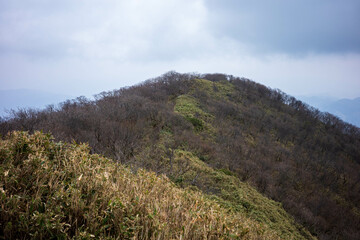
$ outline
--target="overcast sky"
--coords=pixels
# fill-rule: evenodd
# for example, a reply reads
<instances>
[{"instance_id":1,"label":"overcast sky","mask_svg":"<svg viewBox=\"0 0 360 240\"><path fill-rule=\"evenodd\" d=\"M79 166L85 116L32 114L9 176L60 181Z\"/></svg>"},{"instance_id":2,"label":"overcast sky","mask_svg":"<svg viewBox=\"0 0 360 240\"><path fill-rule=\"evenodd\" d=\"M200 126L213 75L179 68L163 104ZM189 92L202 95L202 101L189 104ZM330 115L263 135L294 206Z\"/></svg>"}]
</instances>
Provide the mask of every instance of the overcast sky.
<instances>
[{"instance_id":1,"label":"overcast sky","mask_svg":"<svg viewBox=\"0 0 360 240\"><path fill-rule=\"evenodd\" d=\"M360 96L360 0L275 0L271 1L235 0L58 0L0 0L0 90L13 89L33 89L75 96L85 95L89 96L101 92L135 84L152 77L158 76L168 71L208 73L219 72L248 78L274 88L278 88L291 95L326 96L341 98L354 98Z\"/></svg>"}]
</instances>

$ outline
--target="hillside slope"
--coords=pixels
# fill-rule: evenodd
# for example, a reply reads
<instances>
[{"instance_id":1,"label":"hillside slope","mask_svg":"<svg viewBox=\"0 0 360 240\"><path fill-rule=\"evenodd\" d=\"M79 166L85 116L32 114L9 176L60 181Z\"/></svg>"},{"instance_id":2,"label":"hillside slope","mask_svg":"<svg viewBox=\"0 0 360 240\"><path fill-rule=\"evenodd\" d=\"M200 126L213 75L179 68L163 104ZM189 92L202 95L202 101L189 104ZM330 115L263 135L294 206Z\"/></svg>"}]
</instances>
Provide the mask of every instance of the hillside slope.
<instances>
[{"instance_id":1,"label":"hillside slope","mask_svg":"<svg viewBox=\"0 0 360 240\"><path fill-rule=\"evenodd\" d=\"M133 173L130 169L98 155L91 155L87 145L57 143L53 141L51 136L36 132L32 135L22 132L14 132L0 142L0 197L1 212L0 235L1 239L67 239L71 238L82 239L100 238L113 239L272 239L279 239L279 235L267 226L262 226L239 211L231 211L227 208L221 207L213 200L197 191L178 188L166 177L142 170ZM253 200L262 200L264 204L274 204L259 194ZM296 235L288 235L288 239L293 238L299 239ZM256 191L247 186L247 191L255 193ZM283 211L285 221L286 215Z\"/></svg>"},{"instance_id":2,"label":"hillside slope","mask_svg":"<svg viewBox=\"0 0 360 240\"><path fill-rule=\"evenodd\" d=\"M311 238L304 226L320 239L360 239L360 174L360 134L359 129L329 114L322 113L317 110L278 90L272 90L249 80L221 74L181 74L170 72L160 77L129 88L99 94L94 102L81 98L63 103L57 108L50 107L43 111L25 110L18 111L12 118L0 123L1 134L17 129L31 131L38 130L51 131L58 140L67 141L88 142L94 152L110 157L135 169L140 168L149 169L159 174L165 174L180 187L192 187L210 195L224 207L230 208L236 212L243 212L252 219L270 227L286 240L291 236ZM245 190L252 185L263 194L281 203L285 210L296 218L296 225L277 207L275 202L263 202L260 197L255 200L252 191Z\"/></svg>"}]
</instances>

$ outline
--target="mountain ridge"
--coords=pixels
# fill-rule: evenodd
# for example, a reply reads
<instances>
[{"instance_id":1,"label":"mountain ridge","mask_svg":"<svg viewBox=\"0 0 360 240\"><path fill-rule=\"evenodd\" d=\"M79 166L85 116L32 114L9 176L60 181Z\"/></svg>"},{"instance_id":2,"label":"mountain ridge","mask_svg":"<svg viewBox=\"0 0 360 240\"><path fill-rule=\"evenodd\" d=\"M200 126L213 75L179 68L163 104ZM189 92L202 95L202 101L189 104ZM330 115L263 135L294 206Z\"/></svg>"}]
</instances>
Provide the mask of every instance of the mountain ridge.
<instances>
[{"instance_id":1,"label":"mountain ridge","mask_svg":"<svg viewBox=\"0 0 360 240\"><path fill-rule=\"evenodd\" d=\"M135 86L96 95L94 102L84 98L80 98L62 103L58 108L49 108L42 111L34 112L23 110L14 115L12 119L0 123L1 134L14 130L36 130L51 131L57 140L68 141L87 142L92 147L92 151L112 158L135 169L145 168L160 174L166 174L173 182L182 187L192 186L208 194L213 194L227 205L235 210L248 208L249 214L256 218L256 209L251 201L241 201L232 185L221 184L221 179L229 175L249 184L267 196L281 203L288 213L295 217L300 233L303 225L316 237L323 239L337 238L342 239L358 239L360 232L359 196L360 182L358 173L360 169L360 134L359 129L330 114L321 112L278 90L273 90L247 79L223 74L180 74L173 71ZM274 213L263 219L257 219L281 231ZM214 172L198 166L199 161L211 168ZM312 238L304 232L299 234L306 238Z\"/></svg>"}]
</instances>

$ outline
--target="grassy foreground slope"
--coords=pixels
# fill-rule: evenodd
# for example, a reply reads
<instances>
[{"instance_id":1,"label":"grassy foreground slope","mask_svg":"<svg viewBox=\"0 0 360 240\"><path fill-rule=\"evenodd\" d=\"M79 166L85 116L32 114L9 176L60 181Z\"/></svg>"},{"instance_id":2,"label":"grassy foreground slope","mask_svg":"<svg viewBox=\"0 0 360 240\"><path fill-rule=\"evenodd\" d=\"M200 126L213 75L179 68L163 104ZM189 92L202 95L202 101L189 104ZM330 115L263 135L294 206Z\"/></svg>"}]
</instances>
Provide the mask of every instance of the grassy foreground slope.
<instances>
[{"instance_id":1,"label":"grassy foreground slope","mask_svg":"<svg viewBox=\"0 0 360 240\"><path fill-rule=\"evenodd\" d=\"M0 144L0 203L1 207L0 216L0 238L5 239L67 239L71 238L80 239L201 239L278 239L275 233L243 215L229 211L199 192L187 189L180 189L165 177L141 169L134 173L128 168L95 154L91 156L87 145L57 143L53 141L51 136L36 131L32 136L25 132L11 132Z\"/></svg>"}]
</instances>

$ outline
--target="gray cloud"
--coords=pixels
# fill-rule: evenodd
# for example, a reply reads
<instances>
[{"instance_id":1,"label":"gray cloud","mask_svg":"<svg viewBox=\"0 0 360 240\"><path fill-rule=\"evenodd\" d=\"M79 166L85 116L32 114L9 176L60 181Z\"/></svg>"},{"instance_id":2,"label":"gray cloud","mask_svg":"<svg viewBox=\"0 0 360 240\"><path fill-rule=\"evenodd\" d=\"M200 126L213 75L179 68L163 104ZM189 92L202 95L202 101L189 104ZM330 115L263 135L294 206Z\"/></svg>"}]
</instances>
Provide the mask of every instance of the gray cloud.
<instances>
[{"instance_id":1,"label":"gray cloud","mask_svg":"<svg viewBox=\"0 0 360 240\"><path fill-rule=\"evenodd\" d=\"M360 82L358 77L360 73L359 17L359 3L354 0L339 1L331 0L284 0L264 1L226 0L138 0L134 1L120 0L56 0L52 1L38 0L0 0L0 89L10 89L25 88L41 90L54 89L58 92L77 96L94 94L132 84L171 70L182 72L220 72L247 77L274 88L279 88L291 94L319 94L343 97L359 97Z\"/></svg>"},{"instance_id":2,"label":"gray cloud","mask_svg":"<svg viewBox=\"0 0 360 240\"><path fill-rule=\"evenodd\" d=\"M29 0L23 1L17 0L11 1L0 1L0 54L18 54L34 58L56 58L71 57L107 59L111 58L118 61L170 60L200 53L211 39L204 42L200 36L206 37L204 26L206 10L202 0L189 0L179 1L175 0L129 1L110 0L102 1L91 0L87 1L76 1L72 0L56 1Z\"/></svg>"},{"instance_id":3,"label":"gray cloud","mask_svg":"<svg viewBox=\"0 0 360 240\"><path fill-rule=\"evenodd\" d=\"M325 53L339 53L360 52L360 1L356 0L348 0L344 1L340 0L286 0L264 1L238 0L227 0L221 1L209 0L206 2L211 13L211 17L209 24L213 32L218 35L225 35L251 46L256 51L280 52L294 54L301 54L310 52Z\"/></svg>"}]
</instances>

